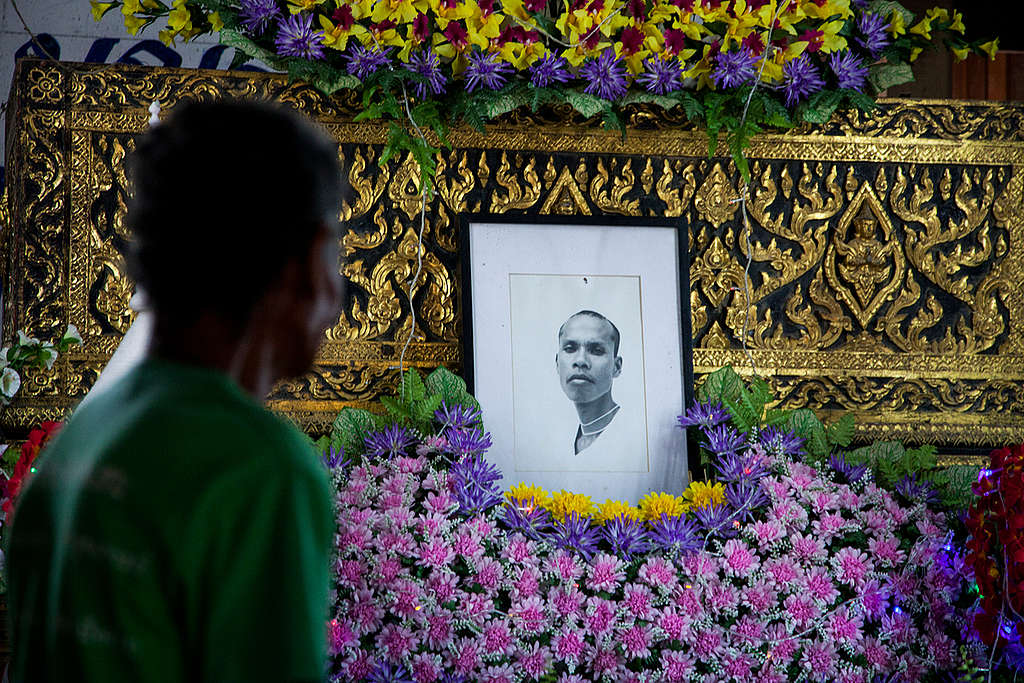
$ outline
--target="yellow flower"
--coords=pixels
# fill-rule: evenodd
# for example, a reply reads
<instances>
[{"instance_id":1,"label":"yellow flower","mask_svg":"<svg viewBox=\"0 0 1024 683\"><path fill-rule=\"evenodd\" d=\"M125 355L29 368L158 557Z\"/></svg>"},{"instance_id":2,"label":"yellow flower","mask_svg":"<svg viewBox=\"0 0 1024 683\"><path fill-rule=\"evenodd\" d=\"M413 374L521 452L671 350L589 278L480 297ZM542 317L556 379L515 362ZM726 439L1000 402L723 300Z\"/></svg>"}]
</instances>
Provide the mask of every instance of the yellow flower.
<instances>
[{"instance_id":1,"label":"yellow flower","mask_svg":"<svg viewBox=\"0 0 1024 683\"><path fill-rule=\"evenodd\" d=\"M518 70L524 70L540 59L544 57L547 52L547 48L540 42L536 42L528 44L523 44L509 41L500 48L499 53L502 59L512 65Z\"/></svg>"},{"instance_id":2,"label":"yellow flower","mask_svg":"<svg viewBox=\"0 0 1024 683\"><path fill-rule=\"evenodd\" d=\"M815 0L811 0L803 3L803 8L807 16L813 17L824 20L837 15L842 19L846 19L853 15L849 0L830 0L819 5Z\"/></svg>"},{"instance_id":3,"label":"yellow flower","mask_svg":"<svg viewBox=\"0 0 1024 683\"><path fill-rule=\"evenodd\" d=\"M185 0L174 0L172 10L168 16L168 26L177 33L190 30L192 26L190 10L186 7Z\"/></svg>"},{"instance_id":4,"label":"yellow flower","mask_svg":"<svg viewBox=\"0 0 1024 683\"><path fill-rule=\"evenodd\" d=\"M121 7L122 14L127 17L127 16L144 11L142 6L139 0L124 0L124 1Z\"/></svg>"},{"instance_id":5,"label":"yellow flower","mask_svg":"<svg viewBox=\"0 0 1024 683\"><path fill-rule=\"evenodd\" d=\"M356 36L366 33L366 28L354 20L347 31L342 24L334 25L325 15L319 15L318 18L324 33L323 41L326 46L335 50L342 51L346 49L348 40L350 36ZM347 7L352 7L355 5L347 5Z\"/></svg>"},{"instance_id":6,"label":"yellow flower","mask_svg":"<svg viewBox=\"0 0 1024 683\"><path fill-rule=\"evenodd\" d=\"M161 41L168 47L174 47L176 44L174 39L177 34L173 31L169 29L164 29L159 31L158 36Z\"/></svg>"},{"instance_id":7,"label":"yellow flower","mask_svg":"<svg viewBox=\"0 0 1024 683\"><path fill-rule=\"evenodd\" d=\"M916 60L922 52L924 48L916 47L911 50L909 57L909 61L912 62L916 61Z\"/></svg>"},{"instance_id":8,"label":"yellow flower","mask_svg":"<svg viewBox=\"0 0 1024 683\"><path fill-rule=\"evenodd\" d=\"M596 522L603 523L616 517L621 516L634 520L638 520L640 516L640 511L636 508L624 502L609 499L598 506L598 510L594 517Z\"/></svg>"},{"instance_id":9,"label":"yellow flower","mask_svg":"<svg viewBox=\"0 0 1024 683\"><path fill-rule=\"evenodd\" d=\"M99 2L96 0L90 0L91 4L92 15L95 21L100 21L107 11L108 11L113 7L114 3L110 2Z\"/></svg>"},{"instance_id":10,"label":"yellow flower","mask_svg":"<svg viewBox=\"0 0 1024 683\"><path fill-rule=\"evenodd\" d=\"M288 0L290 14L296 14L302 11L307 11L312 9L319 5L323 4L324 0Z\"/></svg>"},{"instance_id":11,"label":"yellow flower","mask_svg":"<svg viewBox=\"0 0 1024 683\"><path fill-rule=\"evenodd\" d=\"M932 21L945 22L949 21L949 14L948 9L936 6L926 11L926 18Z\"/></svg>"},{"instance_id":12,"label":"yellow flower","mask_svg":"<svg viewBox=\"0 0 1024 683\"><path fill-rule=\"evenodd\" d=\"M510 488L505 494L506 499L515 504L530 507L536 506L547 507L549 500L549 495L544 489L538 486L522 482Z\"/></svg>"},{"instance_id":13,"label":"yellow flower","mask_svg":"<svg viewBox=\"0 0 1024 683\"><path fill-rule=\"evenodd\" d=\"M952 21L948 29L950 31L955 31L963 34L965 31L965 26L962 21L963 17L960 11L954 10L952 17Z\"/></svg>"},{"instance_id":14,"label":"yellow flower","mask_svg":"<svg viewBox=\"0 0 1024 683\"><path fill-rule=\"evenodd\" d=\"M839 31L843 28L845 22L840 20L824 23L820 27L824 34L821 52L826 53L845 50L847 46L847 41L845 37L839 35Z\"/></svg>"},{"instance_id":15,"label":"yellow flower","mask_svg":"<svg viewBox=\"0 0 1024 683\"><path fill-rule=\"evenodd\" d=\"M697 481L693 481L683 494L683 498L690 503L690 507L700 507L705 506L710 502L717 504L723 503L725 499L724 485L721 483L717 483L710 485L705 482Z\"/></svg>"},{"instance_id":16,"label":"yellow flower","mask_svg":"<svg viewBox=\"0 0 1024 683\"><path fill-rule=\"evenodd\" d=\"M555 520L564 520L569 513L575 512L581 516L592 516L594 510L594 506L588 495L578 494L563 490L552 494L548 504L545 506L549 511Z\"/></svg>"},{"instance_id":17,"label":"yellow flower","mask_svg":"<svg viewBox=\"0 0 1024 683\"><path fill-rule=\"evenodd\" d=\"M673 518L685 514L689 506L686 501L666 493L656 493L652 492L642 498L638 506L643 520L648 521L659 519L663 514Z\"/></svg>"},{"instance_id":18,"label":"yellow flower","mask_svg":"<svg viewBox=\"0 0 1024 683\"><path fill-rule=\"evenodd\" d=\"M988 55L991 60L994 60L999 47L999 41L998 38L979 45L980 50Z\"/></svg>"},{"instance_id":19,"label":"yellow flower","mask_svg":"<svg viewBox=\"0 0 1024 683\"><path fill-rule=\"evenodd\" d=\"M125 28L130 35L136 35L143 27L149 23L149 20L145 17L140 17L133 15L125 15L124 20Z\"/></svg>"},{"instance_id":20,"label":"yellow flower","mask_svg":"<svg viewBox=\"0 0 1024 683\"><path fill-rule=\"evenodd\" d=\"M902 12L894 9L891 14L888 30L892 37L897 37L906 33L905 21Z\"/></svg>"},{"instance_id":21,"label":"yellow flower","mask_svg":"<svg viewBox=\"0 0 1024 683\"><path fill-rule=\"evenodd\" d=\"M927 17L922 19L909 30L909 33L919 35L926 40L931 40L931 19Z\"/></svg>"},{"instance_id":22,"label":"yellow flower","mask_svg":"<svg viewBox=\"0 0 1024 683\"><path fill-rule=\"evenodd\" d=\"M218 12L212 12L208 18L211 24L211 27L214 32L219 32L223 29L224 25L223 21L220 16Z\"/></svg>"},{"instance_id":23,"label":"yellow flower","mask_svg":"<svg viewBox=\"0 0 1024 683\"><path fill-rule=\"evenodd\" d=\"M959 48L952 48L952 53L954 54L956 61L962 61L966 59L969 54L970 50L968 47L963 47Z\"/></svg>"},{"instance_id":24,"label":"yellow flower","mask_svg":"<svg viewBox=\"0 0 1024 683\"><path fill-rule=\"evenodd\" d=\"M373 7L371 18L373 22L378 23L389 19L397 24L404 24L411 23L419 13L426 12L428 6L426 0L378 0Z\"/></svg>"}]
</instances>

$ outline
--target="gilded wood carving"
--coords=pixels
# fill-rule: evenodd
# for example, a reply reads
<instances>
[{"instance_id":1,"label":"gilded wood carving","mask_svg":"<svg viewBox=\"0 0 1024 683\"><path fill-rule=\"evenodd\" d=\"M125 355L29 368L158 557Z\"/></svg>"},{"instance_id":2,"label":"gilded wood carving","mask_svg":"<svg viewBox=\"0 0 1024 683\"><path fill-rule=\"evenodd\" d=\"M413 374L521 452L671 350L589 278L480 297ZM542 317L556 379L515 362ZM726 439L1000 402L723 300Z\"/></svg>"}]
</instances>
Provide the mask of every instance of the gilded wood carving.
<instances>
[{"instance_id":1,"label":"gilded wood carving","mask_svg":"<svg viewBox=\"0 0 1024 683\"><path fill-rule=\"evenodd\" d=\"M13 130L8 170L9 213L4 234L5 337L19 327L51 337L71 321L82 331L85 344L63 356L52 372L35 376L4 416L4 428L18 431L63 414L89 389L134 317L128 303L132 288L119 257L127 192L123 164L155 98L168 110L184 99L220 96L263 97L285 102L318 118L337 139L351 197L342 211L349 299L311 374L275 387L269 403L312 431L323 431L344 405L366 406L395 387L400 349L411 332L406 363L425 368L443 364L457 370L462 363L458 215L469 214L678 216L688 227L695 373L697 377L727 363L750 373L749 356L787 406L856 413L860 439L889 438L941 444L948 450L1021 441L1024 430L1024 107L973 103L884 101L877 114L845 113L822 125L754 141L747 222L739 209L740 175L726 158L707 158L705 135L673 117L637 108L625 139L562 111L514 112L487 131L456 130L438 166L437 187L421 227L419 171L409 157L379 164L386 129L352 120L357 106L348 94L329 99L279 76L123 66L105 67L23 61L15 79ZM423 262L420 279L409 289L418 258ZM417 309L414 325L407 296Z\"/></svg>"}]
</instances>

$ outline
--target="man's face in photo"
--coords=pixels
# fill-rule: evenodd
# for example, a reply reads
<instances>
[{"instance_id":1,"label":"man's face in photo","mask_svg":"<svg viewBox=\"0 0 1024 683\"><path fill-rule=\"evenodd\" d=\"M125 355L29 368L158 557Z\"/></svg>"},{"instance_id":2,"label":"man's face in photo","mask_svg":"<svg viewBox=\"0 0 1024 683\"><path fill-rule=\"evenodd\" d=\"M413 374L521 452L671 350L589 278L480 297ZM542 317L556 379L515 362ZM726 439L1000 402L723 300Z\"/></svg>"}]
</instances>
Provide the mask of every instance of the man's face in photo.
<instances>
[{"instance_id":1,"label":"man's face in photo","mask_svg":"<svg viewBox=\"0 0 1024 683\"><path fill-rule=\"evenodd\" d=\"M559 334L559 347L556 356L556 364L562 388L569 399L575 403L585 403L598 398L611 390L612 380L620 375L622 362L615 349L612 327L607 321L588 315L576 315L566 321Z\"/></svg>"}]
</instances>

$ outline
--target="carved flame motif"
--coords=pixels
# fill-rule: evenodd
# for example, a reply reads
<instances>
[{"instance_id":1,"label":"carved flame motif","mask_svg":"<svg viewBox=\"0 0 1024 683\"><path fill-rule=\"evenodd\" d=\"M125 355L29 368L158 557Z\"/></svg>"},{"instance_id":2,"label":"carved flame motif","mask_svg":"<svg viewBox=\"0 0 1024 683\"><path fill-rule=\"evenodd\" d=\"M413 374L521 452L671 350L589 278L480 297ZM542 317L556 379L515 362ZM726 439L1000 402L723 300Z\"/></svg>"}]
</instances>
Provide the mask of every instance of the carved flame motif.
<instances>
[{"instance_id":1,"label":"carved flame motif","mask_svg":"<svg viewBox=\"0 0 1024 683\"><path fill-rule=\"evenodd\" d=\"M740 206L734 201L737 197L737 193L719 163L716 163L702 185L695 192L694 205L702 219L717 227L732 219Z\"/></svg>"},{"instance_id":2,"label":"carved flame motif","mask_svg":"<svg viewBox=\"0 0 1024 683\"><path fill-rule=\"evenodd\" d=\"M862 327L866 329L869 323L901 285L906 266L906 261L901 245L894 235L892 226L879 201L869 185L863 184L841 217L826 256L826 275L837 296L847 304Z\"/></svg>"}]
</instances>

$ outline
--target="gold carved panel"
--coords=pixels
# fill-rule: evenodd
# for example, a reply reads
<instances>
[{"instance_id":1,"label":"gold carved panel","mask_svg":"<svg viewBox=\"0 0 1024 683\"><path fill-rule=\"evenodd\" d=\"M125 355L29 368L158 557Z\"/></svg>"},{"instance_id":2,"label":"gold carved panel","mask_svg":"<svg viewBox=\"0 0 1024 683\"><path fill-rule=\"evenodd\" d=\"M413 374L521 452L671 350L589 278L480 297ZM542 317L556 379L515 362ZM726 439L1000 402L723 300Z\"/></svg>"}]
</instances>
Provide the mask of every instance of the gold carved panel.
<instances>
[{"instance_id":1,"label":"gold carved panel","mask_svg":"<svg viewBox=\"0 0 1024 683\"><path fill-rule=\"evenodd\" d=\"M724 364L759 373L771 380L783 405L857 414L860 439L891 438L940 444L948 452L1024 440L1024 107L966 102L883 101L876 114L842 113L825 125L754 140L747 223L741 210L739 173L728 159L706 157L706 138L684 121L643 109L631 110L626 139L566 111L513 112L483 134L464 128L452 132L453 147L442 155L419 246L419 171L409 157L379 164L387 129L379 124L352 121L358 105L350 93L330 98L274 75L123 66L57 65L23 60L15 78L4 253L4 338L20 327L51 337L70 321L83 332L84 344L64 355L52 371L35 377L4 415L4 428L19 430L66 413L93 383L135 315L127 305L132 289L118 254L126 238L124 162L155 98L168 110L181 100L220 96L262 97L285 102L318 118L338 141L351 199L342 212L349 230L342 240L350 296L311 373L274 388L268 403L312 431L323 431L343 405L366 406L395 387L401 349L411 333L405 364L425 368L443 364L459 371L463 359L459 223L466 214L678 216L689 232L694 374L698 377ZM409 286L420 260L421 277Z\"/></svg>"}]
</instances>

